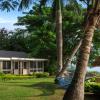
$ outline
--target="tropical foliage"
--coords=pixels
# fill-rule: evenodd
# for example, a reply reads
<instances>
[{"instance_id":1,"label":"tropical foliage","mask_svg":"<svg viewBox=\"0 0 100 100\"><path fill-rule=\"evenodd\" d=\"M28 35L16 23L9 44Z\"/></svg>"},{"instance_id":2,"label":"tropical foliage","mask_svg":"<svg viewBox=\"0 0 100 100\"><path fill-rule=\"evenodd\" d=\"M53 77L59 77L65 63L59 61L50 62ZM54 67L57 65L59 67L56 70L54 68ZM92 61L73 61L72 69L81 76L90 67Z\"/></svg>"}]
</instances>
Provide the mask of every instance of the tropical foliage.
<instances>
[{"instance_id":1,"label":"tropical foliage","mask_svg":"<svg viewBox=\"0 0 100 100\"><path fill-rule=\"evenodd\" d=\"M0 9L4 11L5 9L8 13L10 10L14 10L18 5L18 0L0 0Z\"/></svg>"},{"instance_id":2,"label":"tropical foliage","mask_svg":"<svg viewBox=\"0 0 100 100\"><path fill-rule=\"evenodd\" d=\"M51 0L38 0L37 2L33 7L33 9L26 13L25 12L25 16L21 17L18 18L18 23L15 24L18 25L24 25L26 26L26 30L17 30L14 32L7 32L6 30L2 29L0 32L1 39L0 41L1 45L0 49L15 50L21 51L25 51L29 53L29 56L32 56L42 58L46 58L50 59L49 65L51 66L55 66L57 64L56 70L58 70L63 67L63 63L67 63L66 58L70 63L72 59L75 54L76 59L77 57L76 51L74 54L74 49L80 40L82 40L82 42L79 53L78 59L76 64L76 68L74 76L70 85L65 93L63 100L83 100L84 98L84 82L86 73L86 69L88 65L89 57L93 58L95 56L99 55L99 50L100 46L97 42L100 40L99 35L99 30L96 29L100 29L100 0L79 0L77 3L77 0L52 0L52 2L49 1ZM0 9L10 11L10 9L14 10L18 5L19 9L19 10L30 7L30 5L34 3L33 0L17 0L19 1L11 0L1 0L0 3ZM92 83L89 86L93 91L94 92L95 88L98 89L99 85ZM80 2L79 1L85 4L87 8L82 8L82 6L78 4ZM90 63L93 62L93 61L94 60L90 59ZM91 48L91 44L93 44L92 46L92 50ZM87 87L88 89L88 84L87 85L86 89ZM100 90L97 90L97 92L100 91ZM91 55L89 54L93 52ZM39 77L41 76L40 74ZM93 43L92 42L93 39Z\"/></svg>"}]
</instances>

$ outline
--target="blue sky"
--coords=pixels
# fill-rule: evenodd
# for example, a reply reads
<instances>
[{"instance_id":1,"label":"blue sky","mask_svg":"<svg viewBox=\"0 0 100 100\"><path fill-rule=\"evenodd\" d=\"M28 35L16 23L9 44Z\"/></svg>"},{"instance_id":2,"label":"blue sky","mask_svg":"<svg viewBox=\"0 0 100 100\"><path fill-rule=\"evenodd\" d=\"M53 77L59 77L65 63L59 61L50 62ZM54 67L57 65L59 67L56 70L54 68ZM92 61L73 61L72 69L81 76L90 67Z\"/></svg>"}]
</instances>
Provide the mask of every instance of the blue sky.
<instances>
[{"instance_id":1,"label":"blue sky","mask_svg":"<svg viewBox=\"0 0 100 100\"><path fill-rule=\"evenodd\" d=\"M18 11L17 9L13 11L12 10L9 12L5 11L1 11L0 9L0 28L5 28L9 30L14 30L14 29L19 27L24 28L22 26L18 26L12 25L17 22L17 17L22 16L23 16L22 11ZM32 5L30 5L29 9L25 9L24 12L25 12L29 11L32 7L33 3ZM38 1L35 2L38 3Z\"/></svg>"},{"instance_id":2,"label":"blue sky","mask_svg":"<svg viewBox=\"0 0 100 100\"><path fill-rule=\"evenodd\" d=\"M9 30L15 30L13 29L19 27L17 26L12 25L17 22L17 17L19 16L23 16L23 15L21 11L19 13L16 9L15 11L5 12L7 11L0 11L0 28L5 28Z\"/></svg>"}]
</instances>

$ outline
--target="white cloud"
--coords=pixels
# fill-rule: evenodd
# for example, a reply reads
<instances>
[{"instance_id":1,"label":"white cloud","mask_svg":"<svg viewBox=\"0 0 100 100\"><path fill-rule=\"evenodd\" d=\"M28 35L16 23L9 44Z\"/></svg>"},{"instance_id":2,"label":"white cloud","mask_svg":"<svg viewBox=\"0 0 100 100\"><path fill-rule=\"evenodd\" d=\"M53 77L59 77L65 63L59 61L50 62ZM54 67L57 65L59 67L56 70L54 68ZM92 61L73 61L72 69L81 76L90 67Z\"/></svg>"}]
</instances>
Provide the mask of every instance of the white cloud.
<instances>
[{"instance_id":1,"label":"white cloud","mask_svg":"<svg viewBox=\"0 0 100 100\"><path fill-rule=\"evenodd\" d=\"M14 23L0 23L0 29L3 28L5 28L9 30L13 30L17 28L22 28L22 29L26 27L22 26L16 26L12 24Z\"/></svg>"},{"instance_id":2,"label":"white cloud","mask_svg":"<svg viewBox=\"0 0 100 100\"><path fill-rule=\"evenodd\" d=\"M13 20L5 19L0 17L0 23L15 23L16 21L17 20Z\"/></svg>"},{"instance_id":3,"label":"white cloud","mask_svg":"<svg viewBox=\"0 0 100 100\"><path fill-rule=\"evenodd\" d=\"M17 28L25 28L25 26L17 26L13 24L16 23L17 21L17 19L12 20L14 19L5 19L1 17L0 18L0 29L3 28L5 28L9 30L13 30Z\"/></svg>"}]
</instances>

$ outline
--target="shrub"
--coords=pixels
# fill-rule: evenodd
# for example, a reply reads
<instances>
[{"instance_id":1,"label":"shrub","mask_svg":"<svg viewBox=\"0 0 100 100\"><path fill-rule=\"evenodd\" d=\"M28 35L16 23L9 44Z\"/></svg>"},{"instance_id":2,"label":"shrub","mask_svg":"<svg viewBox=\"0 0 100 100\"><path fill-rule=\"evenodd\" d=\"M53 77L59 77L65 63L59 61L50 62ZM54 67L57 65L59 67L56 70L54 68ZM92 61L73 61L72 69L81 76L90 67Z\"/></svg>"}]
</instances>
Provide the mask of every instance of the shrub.
<instances>
[{"instance_id":1,"label":"shrub","mask_svg":"<svg viewBox=\"0 0 100 100\"><path fill-rule=\"evenodd\" d=\"M38 78L42 78L50 76L49 75L49 73L45 72L43 73L34 73L31 75L20 75L6 74L0 74L0 79L5 80L12 80L23 79L27 79Z\"/></svg>"},{"instance_id":2,"label":"shrub","mask_svg":"<svg viewBox=\"0 0 100 100\"><path fill-rule=\"evenodd\" d=\"M44 68L48 68L48 74L49 72L52 77L52 75L56 75L57 67L54 65L47 67Z\"/></svg>"},{"instance_id":3,"label":"shrub","mask_svg":"<svg viewBox=\"0 0 100 100\"><path fill-rule=\"evenodd\" d=\"M98 94L100 94L100 84L98 83L93 83L92 85L92 89L93 93Z\"/></svg>"},{"instance_id":4,"label":"shrub","mask_svg":"<svg viewBox=\"0 0 100 100\"><path fill-rule=\"evenodd\" d=\"M49 73L45 72L41 73L37 73L33 72L33 75L32 73L33 77L38 78L40 78L49 77Z\"/></svg>"},{"instance_id":5,"label":"shrub","mask_svg":"<svg viewBox=\"0 0 100 100\"><path fill-rule=\"evenodd\" d=\"M21 75L14 75L10 74L6 74L0 77L2 80L11 80L24 79L32 79L33 77L34 76Z\"/></svg>"},{"instance_id":6,"label":"shrub","mask_svg":"<svg viewBox=\"0 0 100 100\"><path fill-rule=\"evenodd\" d=\"M2 72L0 72L0 76L3 76L5 74Z\"/></svg>"},{"instance_id":7,"label":"shrub","mask_svg":"<svg viewBox=\"0 0 100 100\"><path fill-rule=\"evenodd\" d=\"M92 77L94 78L87 79L86 82L93 82L100 83L100 77Z\"/></svg>"},{"instance_id":8,"label":"shrub","mask_svg":"<svg viewBox=\"0 0 100 100\"><path fill-rule=\"evenodd\" d=\"M96 78L93 78L85 82L85 91L88 92L98 94L100 94L100 83L96 83Z\"/></svg>"},{"instance_id":9,"label":"shrub","mask_svg":"<svg viewBox=\"0 0 100 100\"><path fill-rule=\"evenodd\" d=\"M92 88L89 82L86 82L85 85L85 92L91 92L92 94Z\"/></svg>"},{"instance_id":10,"label":"shrub","mask_svg":"<svg viewBox=\"0 0 100 100\"><path fill-rule=\"evenodd\" d=\"M95 82L96 80L96 78L94 77L89 79L88 78L87 82Z\"/></svg>"},{"instance_id":11,"label":"shrub","mask_svg":"<svg viewBox=\"0 0 100 100\"><path fill-rule=\"evenodd\" d=\"M35 79L36 77L36 72L34 72L31 74Z\"/></svg>"}]
</instances>

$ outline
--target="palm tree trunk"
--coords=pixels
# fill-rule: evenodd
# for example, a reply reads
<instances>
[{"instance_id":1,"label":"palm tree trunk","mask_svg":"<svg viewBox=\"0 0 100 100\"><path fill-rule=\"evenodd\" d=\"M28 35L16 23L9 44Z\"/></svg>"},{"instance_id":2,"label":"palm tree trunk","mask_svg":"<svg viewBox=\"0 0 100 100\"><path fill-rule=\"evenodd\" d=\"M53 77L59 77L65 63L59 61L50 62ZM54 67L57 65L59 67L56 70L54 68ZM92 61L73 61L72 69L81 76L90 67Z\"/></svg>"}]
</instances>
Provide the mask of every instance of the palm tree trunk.
<instances>
[{"instance_id":1,"label":"palm tree trunk","mask_svg":"<svg viewBox=\"0 0 100 100\"><path fill-rule=\"evenodd\" d=\"M92 40L95 28L97 22L98 16L94 14L94 16L92 13L88 20L87 27L85 28L86 30L85 29L85 34L83 39L80 51L78 60L77 65L73 79L71 84L67 90L64 96L63 100L84 100L84 82L85 78L86 70L88 63L90 52Z\"/></svg>"},{"instance_id":2,"label":"palm tree trunk","mask_svg":"<svg viewBox=\"0 0 100 100\"><path fill-rule=\"evenodd\" d=\"M63 60L62 62L63 58L63 54L62 56L63 52L63 42L62 29L62 19L61 6L61 1L60 0L56 0L56 35L57 49L57 62L58 72L60 72L63 66Z\"/></svg>"},{"instance_id":3,"label":"palm tree trunk","mask_svg":"<svg viewBox=\"0 0 100 100\"><path fill-rule=\"evenodd\" d=\"M76 53L80 47L82 42L82 41L81 39L73 49L71 55L68 57L66 57L66 61L62 69L58 74L57 77L61 76L61 78L63 74L66 70L66 69L71 62L71 61L73 57Z\"/></svg>"}]
</instances>

